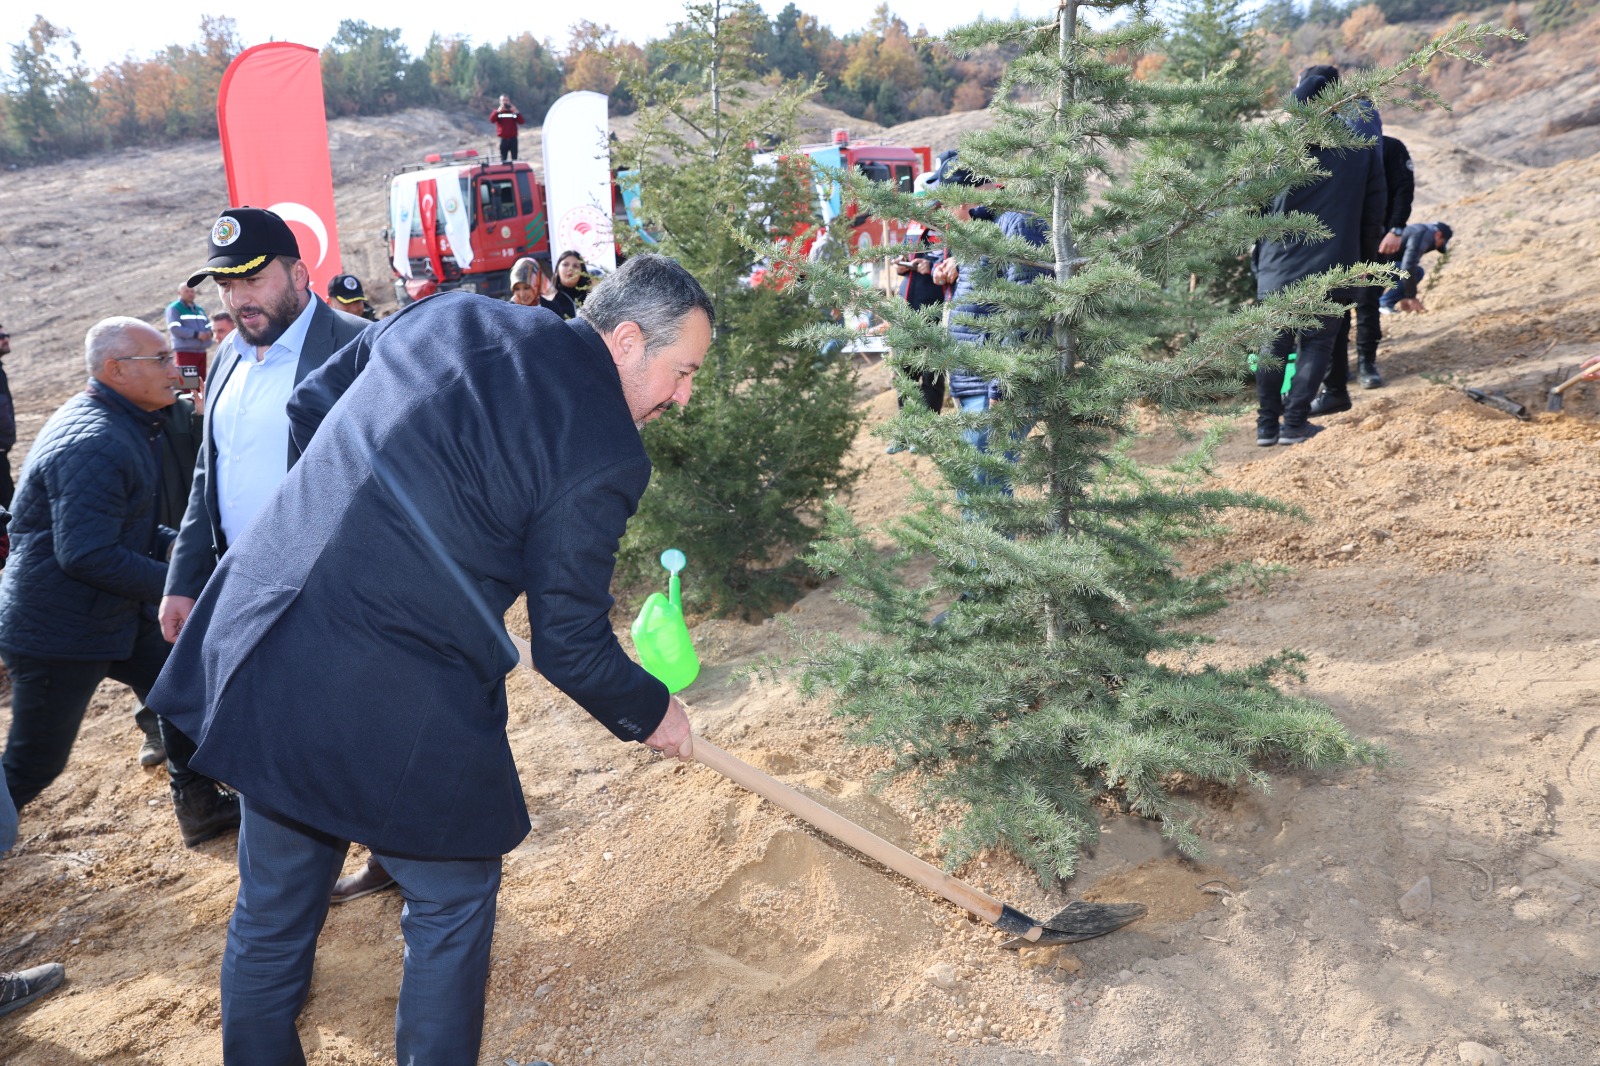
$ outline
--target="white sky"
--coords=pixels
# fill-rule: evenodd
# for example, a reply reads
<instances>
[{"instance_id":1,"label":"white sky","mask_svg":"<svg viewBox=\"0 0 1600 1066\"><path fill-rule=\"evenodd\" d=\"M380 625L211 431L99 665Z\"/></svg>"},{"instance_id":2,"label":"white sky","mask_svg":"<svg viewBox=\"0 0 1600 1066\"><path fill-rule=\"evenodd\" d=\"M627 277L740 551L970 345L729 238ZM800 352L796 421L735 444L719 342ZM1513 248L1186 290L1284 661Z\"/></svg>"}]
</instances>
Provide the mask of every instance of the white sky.
<instances>
[{"instance_id":1,"label":"white sky","mask_svg":"<svg viewBox=\"0 0 1600 1066\"><path fill-rule=\"evenodd\" d=\"M589 5L548 5L525 1L509 3L478 0L452 4L429 0L389 0L382 4L350 6L321 0L270 0L240 8L238 4L169 2L146 4L128 0L8 0L0 6L0 40L6 47L0 70L9 77L9 46L22 41L36 14L74 33L86 64L94 71L131 53L143 59L170 43L191 44L198 40L201 14L230 14L235 20L244 47L283 39L320 48L332 38L342 18L362 19L377 27L402 29L402 41L414 56L420 54L432 33L468 37L476 43L493 44L526 31L564 46L571 24L584 18L616 28L622 37L639 43L664 36L683 11L675 0L605 0ZM1050 0L891 0L890 7L914 32L920 24L936 35L981 15L1000 19L1021 12L1050 16L1056 5ZM796 5L841 35L865 27L878 0L796 0ZM542 21L539 12L553 6L579 13ZM788 0L760 0L769 17L781 9Z\"/></svg>"}]
</instances>

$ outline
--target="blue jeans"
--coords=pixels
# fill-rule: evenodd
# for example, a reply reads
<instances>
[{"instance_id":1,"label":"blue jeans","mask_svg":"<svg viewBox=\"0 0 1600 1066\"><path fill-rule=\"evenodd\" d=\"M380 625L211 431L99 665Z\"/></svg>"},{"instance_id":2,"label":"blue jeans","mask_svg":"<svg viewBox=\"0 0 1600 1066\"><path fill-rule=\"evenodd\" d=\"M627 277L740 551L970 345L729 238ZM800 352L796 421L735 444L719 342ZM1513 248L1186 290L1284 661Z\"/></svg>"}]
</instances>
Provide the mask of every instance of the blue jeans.
<instances>
[{"instance_id":1,"label":"blue jeans","mask_svg":"<svg viewBox=\"0 0 1600 1066\"><path fill-rule=\"evenodd\" d=\"M962 438L981 454L988 454L990 431L986 428L970 428L962 430ZM996 486L1007 495L1012 495L1012 490L1008 479L990 474L979 467L974 472L974 484L981 486ZM980 413L988 410L992 402L987 395L957 397L962 413ZM1008 450L1004 455L1008 462L1016 462L1018 457L1015 452ZM1017 442L1025 438L1026 434L1012 434L1012 441Z\"/></svg>"},{"instance_id":2,"label":"blue jeans","mask_svg":"<svg viewBox=\"0 0 1600 1066\"><path fill-rule=\"evenodd\" d=\"M295 1022L309 992L316 944L349 843L270 811L242 796L238 851L240 881L235 910L229 924L221 976L223 1051L226 1066L305 1066ZM478 1061L501 859L421 860L374 850L374 857L395 878L406 901L400 919L405 942L403 975L396 1015L397 1062L433 1066L472 1066Z\"/></svg>"},{"instance_id":3,"label":"blue jeans","mask_svg":"<svg viewBox=\"0 0 1600 1066\"><path fill-rule=\"evenodd\" d=\"M3 764L0 764L0 856L9 851L17 838L19 825L17 809L11 800L4 773Z\"/></svg>"},{"instance_id":4,"label":"blue jeans","mask_svg":"<svg viewBox=\"0 0 1600 1066\"><path fill-rule=\"evenodd\" d=\"M1405 284L1393 286L1384 292L1380 299L1380 306L1392 309L1397 305L1400 300L1406 297ZM1420 290L1420 286L1425 276L1425 269L1419 265L1409 269L1410 277L1414 292Z\"/></svg>"}]
</instances>

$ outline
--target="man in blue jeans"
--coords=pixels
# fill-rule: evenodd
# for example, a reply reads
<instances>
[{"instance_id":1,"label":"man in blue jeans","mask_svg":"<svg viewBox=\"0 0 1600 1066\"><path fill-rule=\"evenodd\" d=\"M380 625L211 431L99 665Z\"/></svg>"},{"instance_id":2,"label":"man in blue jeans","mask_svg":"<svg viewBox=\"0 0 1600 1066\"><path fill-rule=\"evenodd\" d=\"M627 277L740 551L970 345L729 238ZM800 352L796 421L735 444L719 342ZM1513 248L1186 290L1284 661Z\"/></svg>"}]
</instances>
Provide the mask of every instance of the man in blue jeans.
<instances>
[{"instance_id":1,"label":"man in blue jeans","mask_svg":"<svg viewBox=\"0 0 1600 1066\"><path fill-rule=\"evenodd\" d=\"M501 860L531 829L507 731L505 676L519 658L503 624L506 610L525 592L532 659L541 673L616 735L669 755L693 755L686 708L622 651L609 620L616 547L648 483L650 467L639 428L687 400L713 334L711 299L685 269L660 255L636 255L594 288L576 320L463 293L445 293L414 304L365 332L303 379L286 409L300 458L217 565L189 614L149 705L199 742L193 765L233 785L242 796L238 893L220 974L223 1059L229 1066L289 1066L306 1062L295 1022L310 990L316 943L349 839L366 842L406 899L399 921L407 949L394 1022L400 1063L463 1064L478 1062Z\"/></svg>"},{"instance_id":2,"label":"man in blue jeans","mask_svg":"<svg viewBox=\"0 0 1600 1066\"><path fill-rule=\"evenodd\" d=\"M64 967L58 963L49 963L14 972L0 972L0 1016L10 1013L34 1001L60 985L65 975ZM2 766L0 766L0 858L10 851L17 837L18 827L17 810L11 801Z\"/></svg>"},{"instance_id":3,"label":"man in blue jeans","mask_svg":"<svg viewBox=\"0 0 1600 1066\"><path fill-rule=\"evenodd\" d=\"M964 266L947 258L934 269L933 281L953 286L949 332L959 342L977 345L993 339L984 320L998 311L994 306L975 302L972 293L990 268L986 257ZM1007 236L1019 237L1041 248L1046 245L1046 231L1043 219L1023 212L1009 211L996 216L981 204L951 204L952 213L960 220L994 221ZM949 389L964 415L982 414L1001 399L999 382L952 367L949 376ZM947 201L966 189L986 190L998 188L959 165L955 151L942 156L939 167L927 183L933 194ZM1051 272L1039 267L1014 263L1006 266L1005 277L1016 284L1027 284ZM962 431L962 437L982 455L988 455L989 427L975 426ZM974 486L996 486L1009 495L1009 482L986 471L981 461L973 476ZM1006 452L1006 461L1015 462L1015 454ZM1027 432L1013 434L1013 440L1020 440Z\"/></svg>"},{"instance_id":4,"label":"man in blue jeans","mask_svg":"<svg viewBox=\"0 0 1600 1066\"><path fill-rule=\"evenodd\" d=\"M1453 235L1453 228L1443 221L1431 223L1415 223L1405 226L1397 235L1399 239L1398 263L1406 276L1380 297L1380 307L1384 313L1399 311L1422 312L1426 310L1419 296L1419 286L1425 275L1421 262L1423 255L1436 250L1444 254Z\"/></svg>"}]
</instances>

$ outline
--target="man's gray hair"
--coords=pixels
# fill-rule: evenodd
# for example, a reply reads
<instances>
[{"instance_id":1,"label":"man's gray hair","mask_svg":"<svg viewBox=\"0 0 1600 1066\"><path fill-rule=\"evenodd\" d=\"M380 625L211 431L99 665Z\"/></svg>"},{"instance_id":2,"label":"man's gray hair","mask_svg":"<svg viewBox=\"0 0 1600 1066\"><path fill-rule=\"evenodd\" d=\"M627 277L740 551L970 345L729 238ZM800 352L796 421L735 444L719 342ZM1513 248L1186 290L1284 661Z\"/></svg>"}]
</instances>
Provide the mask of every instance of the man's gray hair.
<instances>
[{"instance_id":1,"label":"man's gray hair","mask_svg":"<svg viewBox=\"0 0 1600 1066\"><path fill-rule=\"evenodd\" d=\"M596 285L583 303L580 314L600 333L609 334L624 322L633 322L641 329L647 354L677 342L688 314L698 308L714 328L715 311L709 296L695 278L675 260L659 254L640 254L632 257Z\"/></svg>"},{"instance_id":2,"label":"man's gray hair","mask_svg":"<svg viewBox=\"0 0 1600 1066\"><path fill-rule=\"evenodd\" d=\"M136 353L137 345L130 335L137 328L153 330L151 326L139 319L128 316L113 316L99 321L88 330L85 339L85 356L88 374L96 377L107 360Z\"/></svg>"}]
</instances>

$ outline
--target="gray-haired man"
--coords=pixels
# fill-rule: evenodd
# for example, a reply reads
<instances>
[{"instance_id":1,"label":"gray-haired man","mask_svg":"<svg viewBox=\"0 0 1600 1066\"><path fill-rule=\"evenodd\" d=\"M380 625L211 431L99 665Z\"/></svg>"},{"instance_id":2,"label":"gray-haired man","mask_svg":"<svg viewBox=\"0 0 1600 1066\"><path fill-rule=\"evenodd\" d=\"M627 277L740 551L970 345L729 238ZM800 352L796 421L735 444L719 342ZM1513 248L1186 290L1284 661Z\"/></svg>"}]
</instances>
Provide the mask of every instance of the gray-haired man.
<instances>
[{"instance_id":1,"label":"gray-haired man","mask_svg":"<svg viewBox=\"0 0 1600 1066\"><path fill-rule=\"evenodd\" d=\"M64 770L83 717L98 683L108 677L126 684L142 699L148 693L169 653L155 617L176 532L157 522L161 420L156 413L174 402L179 376L166 336L137 319L113 316L91 327L84 343L89 385L53 414L32 446L17 490L10 527L11 552L0 580L0 653L13 679L12 720L3 760L10 797L20 810ZM197 843L238 824L237 801L180 763L169 763L176 812L186 843Z\"/></svg>"}]
</instances>

